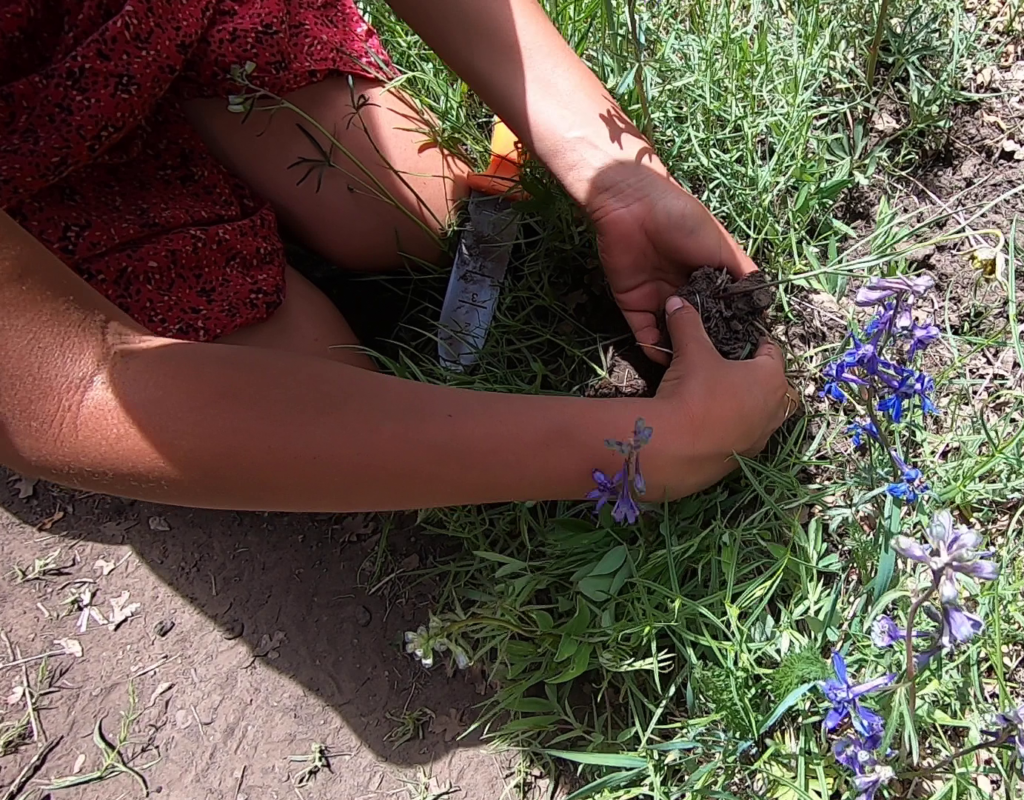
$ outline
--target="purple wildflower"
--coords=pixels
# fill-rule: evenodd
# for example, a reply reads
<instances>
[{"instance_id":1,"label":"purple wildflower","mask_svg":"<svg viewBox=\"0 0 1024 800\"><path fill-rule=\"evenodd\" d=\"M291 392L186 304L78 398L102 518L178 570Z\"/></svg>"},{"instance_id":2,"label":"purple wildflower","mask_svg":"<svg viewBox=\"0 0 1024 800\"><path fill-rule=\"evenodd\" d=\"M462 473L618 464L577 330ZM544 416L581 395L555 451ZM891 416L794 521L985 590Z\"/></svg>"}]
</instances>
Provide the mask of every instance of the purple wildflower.
<instances>
[{"instance_id":1,"label":"purple wildflower","mask_svg":"<svg viewBox=\"0 0 1024 800\"><path fill-rule=\"evenodd\" d=\"M876 751L880 742L876 736L874 740L863 740L852 737L843 737L833 744L833 753L837 761L853 773L853 783L858 792L857 800L873 800L879 787L893 778L894 774L891 768L879 762Z\"/></svg>"},{"instance_id":2,"label":"purple wildflower","mask_svg":"<svg viewBox=\"0 0 1024 800\"><path fill-rule=\"evenodd\" d=\"M604 505L616 499L618 495L617 485L622 481L622 472L618 473L614 478L610 479L600 470L595 469L592 473L593 479L597 485L596 488L590 491L587 496L587 500L596 500L595 513L599 512Z\"/></svg>"},{"instance_id":3,"label":"purple wildflower","mask_svg":"<svg viewBox=\"0 0 1024 800\"><path fill-rule=\"evenodd\" d=\"M902 535L895 537L893 547L898 553L909 560L927 565L931 570L942 604L956 604L959 598L959 575L968 575L980 581L992 580L999 576L999 565L990 560L993 551L978 551L982 541L980 533L964 526L954 526L954 519L948 510L941 510L934 515L925 532L927 544L922 544L912 538Z\"/></svg>"},{"instance_id":4,"label":"purple wildflower","mask_svg":"<svg viewBox=\"0 0 1024 800\"><path fill-rule=\"evenodd\" d=\"M871 278L866 285L859 290L855 299L856 305L863 307L870 307L879 305L892 298L899 298L911 296L922 296L932 288L935 282L933 277L926 274L915 277L901 276L893 278Z\"/></svg>"},{"instance_id":5,"label":"purple wildflower","mask_svg":"<svg viewBox=\"0 0 1024 800\"><path fill-rule=\"evenodd\" d=\"M891 647L903 641L905 637L905 632L898 627L893 619L886 615L882 615L874 620L871 627L871 638L873 643L876 647L883 648Z\"/></svg>"},{"instance_id":6,"label":"purple wildflower","mask_svg":"<svg viewBox=\"0 0 1024 800\"><path fill-rule=\"evenodd\" d=\"M929 485L925 483L920 469L908 466L894 449L891 453L893 460L901 472L900 481L889 483L885 490L892 496L908 503L916 502L921 495L929 492Z\"/></svg>"},{"instance_id":7,"label":"purple wildflower","mask_svg":"<svg viewBox=\"0 0 1024 800\"><path fill-rule=\"evenodd\" d=\"M605 441L606 446L622 455L625 460L622 468L611 480L601 471L595 469L592 474L597 486L587 494L587 499L596 501L595 512L599 512L607 503L613 502L612 518L619 524L634 524L639 517L640 510L633 493L643 495L646 491L646 483L640 468L639 451L651 441L653 430L642 418L637 418L634 427L633 436L624 441L609 439Z\"/></svg>"},{"instance_id":8,"label":"purple wildflower","mask_svg":"<svg viewBox=\"0 0 1024 800\"><path fill-rule=\"evenodd\" d=\"M836 677L821 683L821 689L832 706L827 714L824 723L826 731L833 732L848 717L856 731L863 737L876 736L884 727L884 720L875 712L861 703L860 698L865 695L879 690L892 683L896 676L890 673L858 685L851 684L844 658L837 652L832 655L832 663Z\"/></svg>"},{"instance_id":9,"label":"purple wildflower","mask_svg":"<svg viewBox=\"0 0 1024 800\"><path fill-rule=\"evenodd\" d=\"M909 330L910 342L908 352L908 358L913 359L917 353L927 348L940 334L939 328L933 324L921 325L913 323Z\"/></svg>"},{"instance_id":10,"label":"purple wildflower","mask_svg":"<svg viewBox=\"0 0 1024 800\"><path fill-rule=\"evenodd\" d=\"M863 445L865 441L864 435L866 434L869 439L876 441L880 440L879 432L873 421L863 421L856 420L846 428L846 433L851 436L851 442L855 447L859 447Z\"/></svg>"},{"instance_id":11,"label":"purple wildflower","mask_svg":"<svg viewBox=\"0 0 1024 800\"><path fill-rule=\"evenodd\" d=\"M942 604L942 625L939 640L944 649L951 649L959 644L964 644L983 632L984 628L984 622L979 616L963 610L960 606L955 603Z\"/></svg>"},{"instance_id":12,"label":"purple wildflower","mask_svg":"<svg viewBox=\"0 0 1024 800\"><path fill-rule=\"evenodd\" d=\"M622 491L619 495L612 512L613 519L618 523L631 525L636 522L641 511L628 488Z\"/></svg>"},{"instance_id":13,"label":"purple wildflower","mask_svg":"<svg viewBox=\"0 0 1024 800\"><path fill-rule=\"evenodd\" d=\"M993 721L998 729L982 731L988 736L1011 741L1016 749L1017 756L1020 761L1024 762L1024 705L1006 712L1002 712L995 715Z\"/></svg>"}]
</instances>

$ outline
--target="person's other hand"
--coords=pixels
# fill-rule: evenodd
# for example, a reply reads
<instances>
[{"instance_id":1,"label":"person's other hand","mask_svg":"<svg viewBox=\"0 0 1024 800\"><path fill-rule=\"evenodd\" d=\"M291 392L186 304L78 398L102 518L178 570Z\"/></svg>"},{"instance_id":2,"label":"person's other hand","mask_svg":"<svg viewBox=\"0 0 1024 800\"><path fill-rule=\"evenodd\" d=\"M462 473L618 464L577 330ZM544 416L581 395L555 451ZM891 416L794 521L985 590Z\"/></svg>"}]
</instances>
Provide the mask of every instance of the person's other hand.
<instances>
[{"instance_id":1,"label":"person's other hand","mask_svg":"<svg viewBox=\"0 0 1024 800\"><path fill-rule=\"evenodd\" d=\"M658 344L661 337L658 320L666 300L686 282L693 271L704 266L726 268L736 280L756 270L756 266L709 211L694 197L672 179L646 164L622 163L608 169L596 180L587 203L587 210L596 227L601 258L612 292L635 336L650 358L665 364L669 357L650 346Z\"/></svg>"},{"instance_id":2,"label":"person's other hand","mask_svg":"<svg viewBox=\"0 0 1024 800\"><path fill-rule=\"evenodd\" d=\"M733 455L753 456L760 452L773 432L799 407L798 395L787 383L783 356L777 345L765 339L752 359L733 362L722 357L708 338L696 308L673 295L666 304L666 320L675 353L653 402L659 406L651 416L656 432L645 470L652 499L681 497L714 484L739 465Z\"/></svg>"}]
</instances>

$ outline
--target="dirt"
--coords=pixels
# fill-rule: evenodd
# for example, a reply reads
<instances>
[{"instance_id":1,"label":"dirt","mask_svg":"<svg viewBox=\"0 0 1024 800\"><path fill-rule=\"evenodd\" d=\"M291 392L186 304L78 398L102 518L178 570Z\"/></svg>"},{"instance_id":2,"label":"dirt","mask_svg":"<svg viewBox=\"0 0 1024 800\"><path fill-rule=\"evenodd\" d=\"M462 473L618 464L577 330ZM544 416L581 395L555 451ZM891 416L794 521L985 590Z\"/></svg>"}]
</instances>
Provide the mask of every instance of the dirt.
<instances>
[{"instance_id":1,"label":"dirt","mask_svg":"<svg viewBox=\"0 0 1024 800\"><path fill-rule=\"evenodd\" d=\"M698 310L707 333L717 350L726 358L737 360L753 357L761 338L765 335L767 322L765 313L774 301L775 293L764 274L759 272L735 282L726 271L705 267L694 272L687 283L676 292ZM588 389L587 397L653 397L665 370L650 360L640 347L632 345L620 351L613 350L608 353L606 374ZM666 333L662 346L669 347Z\"/></svg>"},{"instance_id":2,"label":"dirt","mask_svg":"<svg viewBox=\"0 0 1024 800\"><path fill-rule=\"evenodd\" d=\"M489 753L475 737L459 740L486 688L473 671L447 676L442 666L429 672L402 651L402 633L426 622L432 586L415 580L416 568L427 565L435 543L414 531L390 532L387 550L378 549L383 532L372 517L235 513L169 508L79 493L27 481L0 470L0 628L24 657L56 650L55 639L76 639L83 655L51 657L50 666L64 671L53 692L38 702L42 736L51 741L63 736L23 795L37 800L45 783L74 773L80 755L86 757L79 774L99 768L100 756L90 737L98 719L109 737L116 735L132 675L141 713L127 751L135 766L158 762L142 771L154 796L180 800L270 800L296 797L295 781L306 763L288 761L322 742L332 754L332 772L322 772L297 796L337 799L411 796L426 777L433 792L456 785L462 798L497 798L505 788L511 758ZM94 604L108 621L123 591L138 609L114 630L92 622L80 633L78 612L61 615L63 601L79 588L94 588ZM103 800L143 796L131 777L124 775L53 796ZM19 669L0 670L0 729L26 712L11 690L23 680ZM0 760L0 796L38 750L31 740ZM58 549L64 574L16 583L13 566L26 567ZM419 734L397 748L389 738L402 714L423 708L430 712ZM370 593L366 586L383 581L384 589ZM0 644L0 663L10 659Z\"/></svg>"},{"instance_id":3,"label":"dirt","mask_svg":"<svg viewBox=\"0 0 1024 800\"><path fill-rule=\"evenodd\" d=\"M767 334L765 314L774 301L775 293L764 272L755 272L735 282L726 271L705 267L694 272L687 283L676 292L699 311L706 332L720 354L727 359L740 360L753 357L760 339Z\"/></svg>"}]
</instances>

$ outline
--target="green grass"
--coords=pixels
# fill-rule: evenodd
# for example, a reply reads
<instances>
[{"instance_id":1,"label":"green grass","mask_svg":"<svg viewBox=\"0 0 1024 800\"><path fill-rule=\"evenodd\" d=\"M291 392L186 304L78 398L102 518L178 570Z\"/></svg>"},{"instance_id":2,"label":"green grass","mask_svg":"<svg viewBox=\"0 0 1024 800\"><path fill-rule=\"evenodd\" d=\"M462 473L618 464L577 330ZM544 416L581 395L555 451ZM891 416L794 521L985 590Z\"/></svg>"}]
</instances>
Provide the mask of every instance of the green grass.
<instances>
[{"instance_id":1,"label":"green grass","mask_svg":"<svg viewBox=\"0 0 1024 800\"><path fill-rule=\"evenodd\" d=\"M567 763L581 774L575 798L827 798L851 791L821 732L822 703L813 683L831 674L825 657L841 646L858 677L900 668L895 653L876 651L869 639L870 621L884 610L905 623L909 575L885 544L894 530L915 530L916 515L882 500L864 459L851 456L837 409L812 403L811 413L736 476L705 492L649 512L635 529L623 530L571 503L447 509L420 514L424 527L465 543L455 556L432 570L439 587L435 625L483 666L496 692L480 709L479 726L550 770ZM657 149L675 175L702 199L767 271L784 281L776 313L782 323L801 320L800 291L848 294L851 277L902 271L904 247L964 236L942 215L923 220L883 201L873 224L851 230L839 205L866 187L875 196L897 192L890 179L943 147L965 72L995 58L990 33L976 33L957 1L896 0L878 29L878 6L867 2L636 2L633 19L622 0L548 0L552 19L639 124L653 128ZM982 712L1020 704L1024 629L1019 532L1024 521L1024 396L1020 383L1021 333L980 296L956 300L963 321L954 325L939 311L943 337L933 369L944 413L938 420L907 426L903 436L943 502L975 519L998 549L1005 573L978 596L987 632L921 677L915 724L909 725L905 686L880 698L894 750L932 765L978 738ZM454 378L437 368L432 331L446 276L426 274L401 284L421 301L423 312L406 323L386 364L396 375L475 388L529 393L577 392L600 373L607 348L625 329L607 322L609 306L590 230L555 183L536 166L530 171L526 229L479 370ZM490 112L377 0L368 12L405 75L401 84L439 120L434 137L483 161ZM985 780L1012 786L1010 757L1000 753L982 766L967 758L913 790L921 797L990 797ZM840 331L791 359L797 381L818 382L817 369L840 347ZM1011 311L1016 306L1017 231L1004 230L1010 252L1003 290ZM876 29L881 30L873 85L867 83L868 59ZM1018 364L992 371L990 358L1017 353ZM899 124L895 131L874 124L884 112ZM895 797L911 784L905 776L888 790Z\"/></svg>"}]
</instances>

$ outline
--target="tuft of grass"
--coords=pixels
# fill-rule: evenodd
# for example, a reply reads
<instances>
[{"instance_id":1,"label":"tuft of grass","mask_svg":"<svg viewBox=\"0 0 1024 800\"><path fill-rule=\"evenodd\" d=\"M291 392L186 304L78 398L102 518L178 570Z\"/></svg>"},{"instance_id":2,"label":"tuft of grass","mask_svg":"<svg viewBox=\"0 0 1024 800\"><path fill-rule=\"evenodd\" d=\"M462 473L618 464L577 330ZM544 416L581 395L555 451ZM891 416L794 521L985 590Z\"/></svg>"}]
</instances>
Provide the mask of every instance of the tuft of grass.
<instances>
[{"instance_id":1,"label":"tuft of grass","mask_svg":"<svg viewBox=\"0 0 1024 800\"><path fill-rule=\"evenodd\" d=\"M67 571L74 563L64 564L58 563L62 550L58 549L47 555L35 558L32 564L26 567L22 567L17 565L13 566L12 571L16 583L23 583L33 581L41 581L51 577L68 575Z\"/></svg>"},{"instance_id":2,"label":"tuft of grass","mask_svg":"<svg viewBox=\"0 0 1024 800\"><path fill-rule=\"evenodd\" d=\"M104 731L102 719L97 720L94 727L92 739L101 756L100 766L93 771L79 775L72 775L53 779L42 790L43 792L64 790L102 782L123 774L131 776L137 783L145 796L149 796L148 782L142 773L156 764L160 757L136 767L132 764L143 753L155 748L152 742L146 742L136 747L136 752L126 755L128 748L135 744L132 740L132 731L142 712L139 708L137 694L133 684L128 684L128 707L121 715L121 721L116 738L112 741Z\"/></svg>"}]
</instances>

